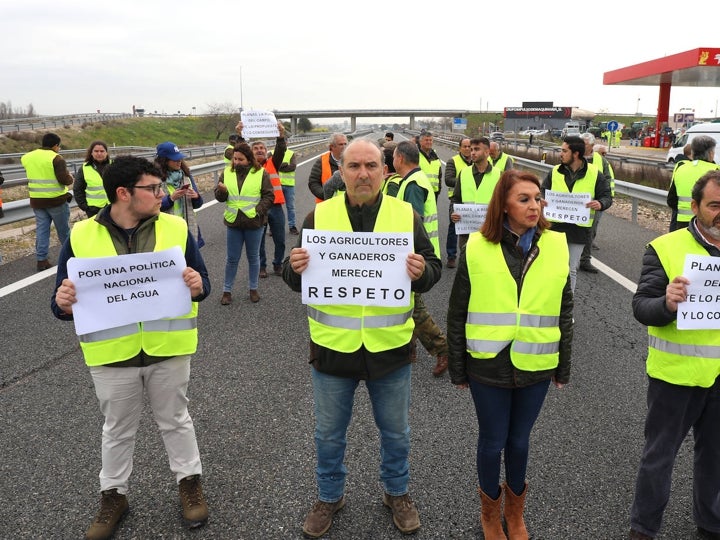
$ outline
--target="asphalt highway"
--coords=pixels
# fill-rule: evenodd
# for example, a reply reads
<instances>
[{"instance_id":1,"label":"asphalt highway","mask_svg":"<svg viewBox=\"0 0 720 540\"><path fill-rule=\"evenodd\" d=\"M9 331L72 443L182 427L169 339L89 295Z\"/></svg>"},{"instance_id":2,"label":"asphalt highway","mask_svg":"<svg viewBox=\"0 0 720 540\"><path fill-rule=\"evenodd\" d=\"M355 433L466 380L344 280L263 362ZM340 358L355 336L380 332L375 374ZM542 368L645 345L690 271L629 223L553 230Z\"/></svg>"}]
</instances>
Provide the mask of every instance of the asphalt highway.
<instances>
[{"instance_id":1,"label":"asphalt highway","mask_svg":"<svg viewBox=\"0 0 720 540\"><path fill-rule=\"evenodd\" d=\"M197 214L206 244L202 249L214 289L200 307L200 346L194 357L189 396L204 468L204 486L212 517L204 528L188 532L183 526L176 486L158 432L147 407L139 432L129 495L131 511L114 537L120 539L302 539L301 525L316 496L314 475L313 406L309 367L307 321L301 299L273 274L260 282L261 301L253 305L247 297L247 262L242 257L231 306L220 306L225 258L225 235L220 204L210 204ZM646 378L644 369L647 330L633 319L631 308L632 288L638 277L645 244L658 234L608 214L602 217L595 254L604 271L595 275L580 272L577 287L571 384L559 391L552 386L532 436L526 521L534 539L626 539L635 475L643 443ZM54 269L35 277L32 257L3 265L0 274L1 343L0 348L0 539L80 539L97 511L102 418L72 325L53 318L48 305L54 284ZM423 525L415 538L481 539L475 458L477 426L469 391L455 389L446 375L436 379L430 374L435 361L421 349L413 372L411 418L411 494L417 503ZM382 488L378 480L379 444L363 385L359 386L346 457L349 472L345 507L337 516L327 539L398 539L403 537L393 526L389 511L382 505ZM692 444L689 439L681 449L661 537L667 539L695 539L691 510ZM444 269L441 281L424 298L439 325L443 327L454 270ZM301 164L297 176L298 227L314 203L306 184L311 162ZM443 252L448 219L445 191L439 209ZM450 149L437 149L444 161L453 155ZM287 252L298 238L288 235ZM272 251L272 238L266 237L266 248Z\"/></svg>"}]
</instances>

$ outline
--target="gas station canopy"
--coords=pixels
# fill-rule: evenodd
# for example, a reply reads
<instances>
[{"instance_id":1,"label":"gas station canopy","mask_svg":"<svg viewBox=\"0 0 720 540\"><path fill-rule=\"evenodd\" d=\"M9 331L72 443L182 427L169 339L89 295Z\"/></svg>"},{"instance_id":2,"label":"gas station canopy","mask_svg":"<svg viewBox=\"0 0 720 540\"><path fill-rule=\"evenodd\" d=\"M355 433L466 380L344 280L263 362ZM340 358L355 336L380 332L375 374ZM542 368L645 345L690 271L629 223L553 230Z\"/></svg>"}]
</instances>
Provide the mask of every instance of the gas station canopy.
<instances>
[{"instance_id":1,"label":"gas station canopy","mask_svg":"<svg viewBox=\"0 0 720 540\"><path fill-rule=\"evenodd\" d=\"M669 113L670 90L672 86L695 87L720 87L720 47L702 47L699 48L607 72L603 76L603 85L610 85L659 86L659 96L655 135L655 145L658 146L662 125L668 121Z\"/></svg>"}]
</instances>

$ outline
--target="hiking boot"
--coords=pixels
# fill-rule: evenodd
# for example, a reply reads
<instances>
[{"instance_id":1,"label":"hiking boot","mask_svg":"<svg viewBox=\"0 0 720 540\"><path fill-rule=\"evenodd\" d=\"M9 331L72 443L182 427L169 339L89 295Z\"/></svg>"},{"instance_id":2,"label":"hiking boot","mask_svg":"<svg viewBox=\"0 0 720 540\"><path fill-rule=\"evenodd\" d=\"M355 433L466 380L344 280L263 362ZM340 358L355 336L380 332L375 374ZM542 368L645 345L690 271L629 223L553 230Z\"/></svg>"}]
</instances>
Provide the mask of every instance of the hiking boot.
<instances>
[{"instance_id":1,"label":"hiking boot","mask_svg":"<svg viewBox=\"0 0 720 540\"><path fill-rule=\"evenodd\" d=\"M38 272L51 268L52 265L47 258L43 260L37 261L37 263L36 267Z\"/></svg>"},{"instance_id":2,"label":"hiking boot","mask_svg":"<svg viewBox=\"0 0 720 540\"><path fill-rule=\"evenodd\" d=\"M232 301L232 297L230 292L223 292L220 303L222 304L220 305L230 305Z\"/></svg>"},{"instance_id":3,"label":"hiking boot","mask_svg":"<svg viewBox=\"0 0 720 540\"><path fill-rule=\"evenodd\" d=\"M325 534L330 528L332 524L334 514L344 507L345 501L344 496L341 499L333 503L318 501L314 504L307 516L303 525L303 533L307 536L313 538L317 538Z\"/></svg>"},{"instance_id":4,"label":"hiking boot","mask_svg":"<svg viewBox=\"0 0 720 540\"><path fill-rule=\"evenodd\" d=\"M452 257L453 258L448 258L447 263L447 268L453 269L451 268L456 268L457 264L456 262L456 258Z\"/></svg>"},{"instance_id":5,"label":"hiking boot","mask_svg":"<svg viewBox=\"0 0 720 540\"><path fill-rule=\"evenodd\" d=\"M182 479L178 485L183 514L184 519L189 528L196 528L204 525L208 518L208 507L203 495L199 473Z\"/></svg>"},{"instance_id":6,"label":"hiking boot","mask_svg":"<svg viewBox=\"0 0 720 540\"><path fill-rule=\"evenodd\" d=\"M279 276L283 275L282 274L282 265L278 264L273 264L273 267L274 275Z\"/></svg>"},{"instance_id":7,"label":"hiking boot","mask_svg":"<svg viewBox=\"0 0 720 540\"><path fill-rule=\"evenodd\" d=\"M299 231L298 230L295 226L291 226L289 229L290 234L295 235L299 235Z\"/></svg>"},{"instance_id":8,"label":"hiking boot","mask_svg":"<svg viewBox=\"0 0 720 540\"><path fill-rule=\"evenodd\" d=\"M255 303L259 302L260 298L258 291L255 289L250 289L249 292L249 297L251 301L251 302Z\"/></svg>"},{"instance_id":9,"label":"hiking boot","mask_svg":"<svg viewBox=\"0 0 720 540\"><path fill-rule=\"evenodd\" d=\"M267 270L265 267L261 267L261 268L259 272L259 277L262 278L267 278L268 276Z\"/></svg>"},{"instance_id":10,"label":"hiking boot","mask_svg":"<svg viewBox=\"0 0 720 540\"><path fill-rule=\"evenodd\" d=\"M435 367L432 372L435 377L440 377L447 370L448 366L448 358L447 354L445 355L437 355L437 362Z\"/></svg>"},{"instance_id":11,"label":"hiking boot","mask_svg":"<svg viewBox=\"0 0 720 540\"><path fill-rule=\"evenodd\" d=\"M586 262L587 263L581 263L579 267L580 270L586 272L596 274L598 273L598 269L590 263Z\"/></svg>"},{"instance_id":12,"label":"hiking boot","mask_svg":"<svg viewBox=\"0 0 720 540\"><path fill-rule=\"evenodd\" d=\"M93 522L88 529L85 536L86 540L105 540L112 537L118 525L122 519L129 511L129 506L127 498L124 494L119 494L116 489L101 491L100 507Z\"/></svg>"},{"instance_id":13,"label":"hiking boot","mask_svg":"<svg viewBox=\"0 0 720 540\"><path fill-rule=\"evenodd\" d=\"M409 534L417 531L420 527L420 523L419 514L415 504L407 493L400 496L394 496L384 493L383 500L383 504L392 510L394 525L404 534Z\"/></svg>"}]
</instances>

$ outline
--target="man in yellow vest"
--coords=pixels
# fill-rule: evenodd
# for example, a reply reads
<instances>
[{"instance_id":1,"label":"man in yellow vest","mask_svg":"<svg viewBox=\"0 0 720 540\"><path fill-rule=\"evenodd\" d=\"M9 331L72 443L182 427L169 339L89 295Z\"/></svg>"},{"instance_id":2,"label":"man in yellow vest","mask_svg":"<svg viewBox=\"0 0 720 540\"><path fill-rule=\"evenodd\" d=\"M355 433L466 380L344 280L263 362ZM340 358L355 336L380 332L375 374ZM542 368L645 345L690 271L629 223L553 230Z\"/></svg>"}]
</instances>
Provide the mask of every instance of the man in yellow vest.
<instances>
[{"instance_id":1,"label":"man in yellow vest","mask_svg":"<svg viewBox=\"0 0 720 540\"><path fill-rule=\"evenodd\" d=\"M598 169L610 181L611 196L614 196L614 173L607 158L594 150L596 140L595 136L590 132L586 132L579 135L585 144L585 151L584 158ZM579 270L590 273L598 273L598 269L592 264L592 257L591 252L594 246L598 226L603 213L602 211L596 211L590 235L583 249L581 256Z\"/></svg>"},{"instance_id":2,"label":"man in yellow vest","mask_svg":"<svg viewBox=\"0 0 720 540\"><path fill-rule=\"evenodd\" d=\"M691 209L694 215L688 226L662 236L650 242L644 255L642 272L632 303L635 319L648 327L649 342L646 368L648 377L647 410L644 430L645 444L637 475L630 519L631 539L642 540L655 538L660 531L663 512L669 500L675 458L692 427L694 441L692 513L700 539L720 539L720 379L720 331L716 329L677 329L687 302L693 302L688 287L690 280L683 274L687 255L710 257L703 264L716 266L720 260L720 171L712 170L700 177L691 190ZM706 306L708 312L718 313L717 299ZM688 531L686 537L695 536Z\"/></svg>"},{"instance_id":3,"label":"man in yellow vest","mask_svg":"<svg viewBox=\"0 0 720 540\"><path fill-rule=\"evenodd\" d=\"M501 173L514 167L514 159L510 156L502 151L500 143L496 141L490 141L489 160L494 168L498 169Z\"/></svg>"},{"instance_id":4,"label":"man in yellow vest","mask_svg":"<svg viewBox=\"0 0 720 540\"><path fill-rule=\"evenodd\" d=\"M228 143L224 151L223 158L226 166L230 166L232 162L233 151L234 147L240 140L240 135L234 133L229 136Z\"/></svg>"},{"instance_id":5,"label":"man in yellow vest","mask_svg":"<svg viewBox=\"0 0 720 540\"><path fill-rule=\"evenodd\" d=\"M398 176L387 183L386 191L388 195L410 203L423 220L424 226L434 248L436 256L440 257L437 210L436 202L430 183L419 166L419 150L416 145L409 141L403 141L398 144L395 150L393 162ZM413 317L415 324L414 337L417 337L431 356L436 358L436 364L432 372L434 377L440 377L447 369L449 352L446 335L433 319L420 293L415 292ZM415 347L415 339L412 346Z\"/></svg>"},{"instance_id":6,"label":"man in yellow vest","mask_svg":"<svg viewBox=\"0 0 720 540\"><path fill-rule=\"evenodd\" d=\"M493 191L501 175L501 171L495 168L490 159L490 147L491 141L485 136L471 139L471 158L473 162L472 167L466 167L461 173L450 201L450 216L451 222L456 223L461 220L460 214L454 211L454 204L489 204ZM469 234L458 235L460 250L464 247L468 240Z\"/></svg>"},{"instance_id":7,"label":"man in yellow vest","mask_svg":"<svg viewBox=\"0 0 720 540\"><path fill-rule=\"evenodd\" d=\"M458 146L458 153L451 159L447 161L444 174L445 184L448 189L448 198L451 199L461 172L464 168L472 165L470 137L462 137ZM446 242L447 264L447 268L456 268L456 264L458 245L458 239L455 230L455 226L451 219L449 221Z\"/></svg>"},{"instance_id":8,"label":"man in yellow vest","mask_svg":"<svg viewBox=\"0 0 720 540\"><path fill-rule=\"evenodd\" d=\"M384 488L383 504L391 509L394 524L402 532L408 534L420 529L419 513L408 492L410 438L408 418L409 414L411 378L410 343L413 329L412 300L409 306L397 307L345 305L308 305L308 319L311 339L310 352L316 426L315 439L317 454L316 476L319 495L302 526L304 534L315 539L323 535L331 528L334 514L344 506L346 432L352 416L354 394L360 381L365 380L375 421L380 433L380 478ZM349 144L342 157L341 168L347 191L318 205L304 220L303 229L367 232L413 232L413 250L407 257L405 267L414 292L427 292L440 278L441 266L419 216L408 204L381 194L385 171L381 149L372 141L358 139ZM302 291L302 273L309 267L310 255L302 246L302 235L284 263L283 278L294 291ZM345 537L357 535L357 531L346 531Z\"/></svg>"},{"instance_id":9,"label":"man in yellow vest","mask_svg":"<svg viewBox=\"0 0 720 540\"><path fill-rule=\"evenodd\" d=\"M690 144L690 154L693 160L681 160L675 166L667 195L667 203L673 212L670 225L670 232L687 226L693 216L690 206L691 200L691 191L695 182L708 171L720 168L714 161L715 157L716 141L711 136L702 135L694 137Z\"/></svg>"},{"instance_id":10,"label":"man in yellow vest","mask_svg":"<svg viewBox=\"0 0 720 540\"><path fill-rule=\"evenodd\" d=\"M127 495L137 432L146 394L161 433L172 471L178 486L184 520L190 528L202 526L209 516L200 481L202 467L193 424L187 408L191 356L197 349L197 303L210 294L210 283L206 267L193 236L182 218L159 212L163 195L161 174L147 159L122 155L107 167L102 178L109 203L95 217L77 223L61 250L52 305L53 315L62 320L73 321L73 306L77 301L75 285L68 277L67 263L70 258L106 257L133 253L159 251L178 245L182 248L187 266L181 275L192 299L192 309L186 316L139 322L80 336L80 343L105 420L103 427L100 480L101 499L98 514L86 533L86 540L109 539L129 508Z\"/></svg>"},{"instance_id":11,"label":"man in yellow vest","mask_svg":"<svg viewBox=\"0 0 720 540\"><path fill-rule=\"evenodd\" d=\"M50 227L54 223L61 246L69 236L70 228L69 223L70 213L69 202L72 198L67 187L72 185L74 180L72 175L68 172L64 159L58 154L60 147L61 140L59 136L53 133L46 133L42 139L42 147L32 151L22 156L21 161L27 175L30 205L35 215L36 223L36 237L35 248L37 264L37 271L45 270L53 266L49 261Z\"/></svg>"},{"instance_id":12,"label":"man in yellow vest","mask_svg":"<svg viewBox=\"0 0 720 540\"><path fill-rule=\"evenodd\" d=\"M420 152L419 165L421 169L425 174L429 181L437 202L441 189L440 181L442 177L442 163L440 159L433 148L433 133L426 131L420 134L418 141L418 145Z\"/></svg>"},{"instance_id":13,"label":"man in yellow vest","mask_svg":"<svg viewBox=\"0 0 720 540\"><path fill-rule=\"evenodd\" d=\"M287 148L284 154L281 165L278 168L284 197L287 216L288 228L290 234L295 235L299 234L296 224L295 199L295 178L297 165L296 156L293 150Z\"/></svg>"},{"instance_id":14,"label":"man in yellow vest","mask_svg":"<svg viewBox=\"0 0 720 540\"><path fill-rule=\"evenodd\" d=\"M308 187L316 199L316 203L324 200L324 195L323 186L339 168L340 159L344 150L348 144L348 140L345 134L337 132L331 135L329 146L329 150L317 158L312 167L308 179Z\"/></svg>"},{"instance_id":15,"label":"man in yellow vest","mask_svg":"<svg viewBox=\"0 0 720 540\"><path fill-rule=\"evenodd\" d=\"M560 154L560 164L556 165L548 174L542 184L543 196L547 190L558 192L590 194L590 200L585 206L590 209L590 219L581 225L571 220L565 221L549 218L553 223L552 230L566 234L570 256L570 269L571 287L574 293L576 284L577 272L583 249L591 234L591 229L594 216L597 211L604 211L612 205L612 195L609 181L603 173L585 159L585 142L578 136L568 136L563 139Z\"/></svg>"}]
</instances>

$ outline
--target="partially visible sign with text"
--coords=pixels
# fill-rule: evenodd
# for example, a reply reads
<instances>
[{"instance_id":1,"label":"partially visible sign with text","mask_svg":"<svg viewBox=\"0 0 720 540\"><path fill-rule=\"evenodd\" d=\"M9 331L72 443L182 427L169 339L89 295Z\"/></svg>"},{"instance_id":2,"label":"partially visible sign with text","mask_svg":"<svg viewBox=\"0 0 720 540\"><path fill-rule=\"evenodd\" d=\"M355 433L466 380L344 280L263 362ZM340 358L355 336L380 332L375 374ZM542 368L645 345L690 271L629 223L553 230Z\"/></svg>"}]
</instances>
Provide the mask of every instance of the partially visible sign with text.
<instances>
[{"instance_id":1,"label":"partially visible sign with text","mask_svg":"<svg viewBox=\"0 0 720 540\"><path fill-rule=\"evenodd\" d=\"M693 255L687 255L685 261L683 275L691 282L687 287L687 301L678 304L677 329L720 329L720 257Z\"/></svg>"}]
</instances>

